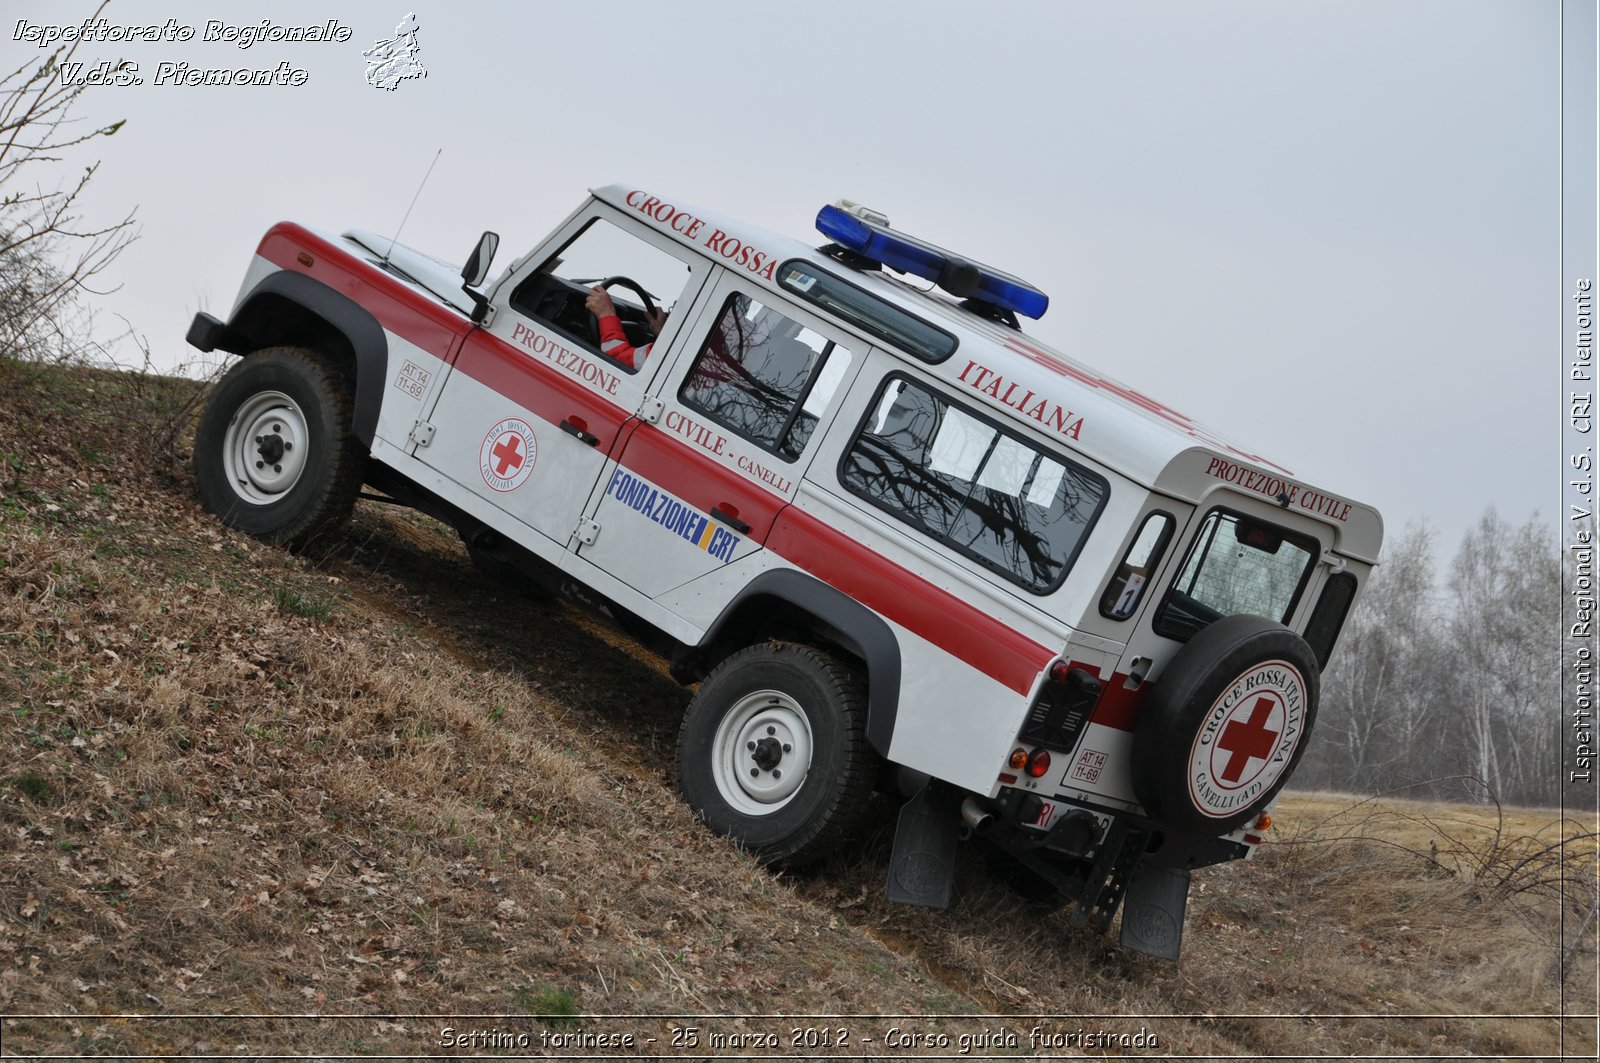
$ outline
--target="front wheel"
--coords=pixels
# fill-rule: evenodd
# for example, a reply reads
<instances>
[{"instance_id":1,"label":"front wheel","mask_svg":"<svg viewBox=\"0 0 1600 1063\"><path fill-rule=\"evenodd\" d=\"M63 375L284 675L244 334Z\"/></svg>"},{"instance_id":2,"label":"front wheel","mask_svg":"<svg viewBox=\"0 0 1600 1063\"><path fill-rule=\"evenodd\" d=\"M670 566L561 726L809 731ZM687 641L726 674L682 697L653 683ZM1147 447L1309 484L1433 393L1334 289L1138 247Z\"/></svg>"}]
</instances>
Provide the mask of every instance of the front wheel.
<instances>
[{"instance_id":1,"label":"front wheel","mask_svg":"<svg viewBox=\"0 0 1600 1063\"><path fill-rule=\"evenodd\" d=\"M349 517L360 486L364 452L350 431L352 403L347 381L315 353L297 348L279 347L248 354L229 370L209 396L196 436L194 461L198 493L204 506L232 527L269 542L302 547L317 534Z\"/></svg>"},{"instance_id":2,"label":"front wheel","mask_svg":"<svg viewBox=\"0 0 1600 1063\"><path fill-rule=\"evenodd\" d=\"M796 866L816 860L833 849L856 820L870 794L875 765L864 737L864 701L860 682L846 666L818 650L798 644L764 644L732 654L706 678L687 710L680 731L677 765L678 789L712 829L736 839L767 861Z\"/></svg>"}]
</instances>

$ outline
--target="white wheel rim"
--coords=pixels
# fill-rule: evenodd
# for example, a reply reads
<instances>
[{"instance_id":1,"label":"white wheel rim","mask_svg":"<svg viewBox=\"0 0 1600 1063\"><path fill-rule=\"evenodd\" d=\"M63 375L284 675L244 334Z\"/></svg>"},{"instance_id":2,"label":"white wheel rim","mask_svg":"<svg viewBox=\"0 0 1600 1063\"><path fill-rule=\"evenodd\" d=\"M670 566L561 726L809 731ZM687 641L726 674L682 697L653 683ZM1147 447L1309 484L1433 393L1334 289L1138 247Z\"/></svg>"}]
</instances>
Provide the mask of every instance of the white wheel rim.
<instances>
[{"instance_id":1,"label":"white wheel rim","mask_svg":"<svg viewBox=\"0 0 1600 1063\"><path fill-rule=\"evenodd\" d=\"M791 801L806 778L812 760L813 738L806 713L791 696L776 690L760 690L742 697L722 718L715 733L712 750L712 775L720 796L737 811L748 816L765 816L775 813Z\"/></svg>"},{"instance_id":2,"label":"white wheel rim","mask_svg":"<svg viewBox=\"0 0 1600 1063\"><path fill-rule=\"evenodd\" d=\"M252 396L238 408L228 426L223 443L223 459L229 484L238 496L252 504L265 505L277 501L295 486L303 472L309 455L309 433L304 413L294 400L282 392L265 390Z\"/></svg>"}]
</instances>

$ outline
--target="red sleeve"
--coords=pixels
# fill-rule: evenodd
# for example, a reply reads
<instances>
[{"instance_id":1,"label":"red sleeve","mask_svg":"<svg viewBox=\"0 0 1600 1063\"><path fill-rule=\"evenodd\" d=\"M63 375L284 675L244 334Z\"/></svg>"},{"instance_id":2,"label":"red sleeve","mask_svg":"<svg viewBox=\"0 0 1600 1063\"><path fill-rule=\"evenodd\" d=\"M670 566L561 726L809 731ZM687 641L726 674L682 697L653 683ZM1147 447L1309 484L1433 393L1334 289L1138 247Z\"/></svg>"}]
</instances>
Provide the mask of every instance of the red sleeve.
<instances>
[{"instance_id":1,"label":"red sleeve","mask_svg":"<svg viewBox=\"0 0 1600 1063\"><path fill-rule=\"evenodd\" d=\"M651 344L641 348L635 348L629 343L617 315L609 314L598 319L601 341L600 348L608 356L631 368L637 368L649 351Z\"/></svg>"}]
</instances>

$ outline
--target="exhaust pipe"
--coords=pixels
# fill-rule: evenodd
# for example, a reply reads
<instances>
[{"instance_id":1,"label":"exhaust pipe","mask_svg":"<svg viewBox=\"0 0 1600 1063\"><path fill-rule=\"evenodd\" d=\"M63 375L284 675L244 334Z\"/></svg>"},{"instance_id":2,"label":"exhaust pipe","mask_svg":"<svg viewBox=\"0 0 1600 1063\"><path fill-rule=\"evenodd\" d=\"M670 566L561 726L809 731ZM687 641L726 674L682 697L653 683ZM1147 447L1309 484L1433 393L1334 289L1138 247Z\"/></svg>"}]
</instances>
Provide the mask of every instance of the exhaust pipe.
<instances>
[{"instance_id":1,"label":"exhaust pipe","mask_svg":"<svg viewBox=\"0 0 1600 1063\"><path fill-rule=\"evenodd\" d=\"M970 832L977 832L985 829L994 818L993 812L973 796L968 796L963 801L960 808L961 818Z\"/></svg>"}]
</instances>

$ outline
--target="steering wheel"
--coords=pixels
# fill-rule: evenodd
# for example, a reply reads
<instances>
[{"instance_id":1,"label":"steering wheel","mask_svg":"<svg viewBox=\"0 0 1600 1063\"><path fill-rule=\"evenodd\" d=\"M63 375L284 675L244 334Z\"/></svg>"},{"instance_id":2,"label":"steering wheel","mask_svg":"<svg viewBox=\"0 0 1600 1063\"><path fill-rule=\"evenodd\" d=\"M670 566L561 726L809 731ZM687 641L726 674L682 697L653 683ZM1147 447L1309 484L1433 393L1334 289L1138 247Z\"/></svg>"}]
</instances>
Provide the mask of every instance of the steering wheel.
<instances>
[{"instance_id":1,"label":"steering wheel","mask_svg":"<svg viewBox=\"0 0 1600 1063\"><path fill-rule=\"evenodd\" d=\"M647 316L653 317L656 311L656 307L650 295L641 285L627 277L619 275L607 277L599 282L599 287L607 289L614 285L624 287L639 296L643 303Z\"/></svg>"},{"instance_id":2,"label":"steering wheel","mask_svg":"<svg viewBox=\"0 0 1600 1063\"><path fill-rule=\"evenodd\" d=\"M653 317L656 312L656 306L650 295L640 284L625 276L615 275L605 278L597 283L600 288L607 288L614 286L621 286L635 293L642 301L648 316ZM596 347L600 346L600 331L598 318L592 313L588 313L588 341Z\"/></svg>"}]
</instances>

